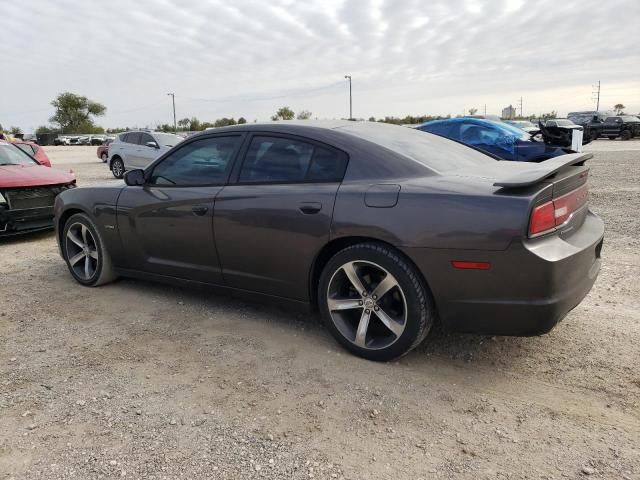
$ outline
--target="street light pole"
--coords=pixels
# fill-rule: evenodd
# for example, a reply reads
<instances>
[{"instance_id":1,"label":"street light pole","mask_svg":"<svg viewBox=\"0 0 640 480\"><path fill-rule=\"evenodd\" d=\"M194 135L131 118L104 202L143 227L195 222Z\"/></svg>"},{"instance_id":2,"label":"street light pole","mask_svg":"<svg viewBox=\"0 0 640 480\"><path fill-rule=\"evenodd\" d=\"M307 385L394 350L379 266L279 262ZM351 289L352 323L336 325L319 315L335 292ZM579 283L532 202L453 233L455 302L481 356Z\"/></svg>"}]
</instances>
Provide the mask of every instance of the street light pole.
<instances>
[{"instance_id":1,"label":"street light pole","mask_svg":"<svg viewBox=\"0 0 640 480\"><path fill-rule=\"evenodd\" d=\"M351 75L345 75L345 79L349 79L349 112L350 110L349 120L353 120L352 109L352 87L351 82L352 78Z\"/></svg>"},{"instance_id":2,"label":"street light pole","mask_svg":"<svg viewBox=\"0 0 640 480\"><path fill-rule=\"evenodd\" d=\"M167 93L167 95L172 97L173 114L174 124L174 133L177 133L176 110L175 112L175 94L173 93Z\"/></svg>"}]
</instances>

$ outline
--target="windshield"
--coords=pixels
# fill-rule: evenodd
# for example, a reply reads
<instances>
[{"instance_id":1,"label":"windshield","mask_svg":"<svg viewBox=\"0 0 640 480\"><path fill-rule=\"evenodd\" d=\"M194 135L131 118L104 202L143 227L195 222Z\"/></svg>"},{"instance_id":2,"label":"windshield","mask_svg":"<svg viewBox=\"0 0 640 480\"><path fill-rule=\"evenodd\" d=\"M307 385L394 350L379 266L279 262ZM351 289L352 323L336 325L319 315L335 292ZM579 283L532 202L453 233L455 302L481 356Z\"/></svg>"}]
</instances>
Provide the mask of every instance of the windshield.
<instances>
[{"instance_id":1,"label":"windshield","mask_svg":"<svg viewBox=\"0 0 640 480\"><path fill-rule=\"evenodd\" d=\"M632 116L621 116L622 120L626 122L636 122L640 121L640 118Z\"/></svg>"},{"instance_id":2,"label":"windshield","mask_svg":"<svg viewBox=\"0 0 640 480\"><path fill-rule=\"evenodd\" d=\"M173 147L183 140L182 137L177 136L177 135L161 133L155 133L153 134L161 146Z\"/></svg>"},{"instance_id":3,"label":"windshield","mask_svg":"<svg viewBox=\"0 0 640 480\"><path fill-rule=\"evenodd\" d=\"M38 164L37 162L15 145L5 144L0 144L0 166L5 165L31 165Z\"/></svg>"},{"instance_id":4,"label":"windshield","mask_svg":"<svg viewBox=\"0 0 640 480\"><path fill-rule=\"evenodd\" d=\"M437 135L428 134L416 129L397 126L381 125L368 121L366 125L360 125L354 121L354 125L339 127L340 130L379 145L418 162L439 173L470 167L475 167L496 163L495 159L459 143L445 139Z\"/></svg>"},{"instance_id":5,"label":"windshield","mask_svg":"<svg viewBox=\"0 0 640 480\"><path fill-rule=\"evenodd\" d=\"M557 119L555 120L554 120L558 126L573 126L574 124L572 121L564 119Z\"/></svg>"},{"instance_id":6,"label":"windshield","mask_svg":"<svg viewBox=\"0 0 640 480\"><path fill-rule=\"evenodd\" d=\"M532 122L528 121L509 121L505 123L521 128L525 128L530 127L536 128L536 127Z\"/></svg>"}]
</instances>

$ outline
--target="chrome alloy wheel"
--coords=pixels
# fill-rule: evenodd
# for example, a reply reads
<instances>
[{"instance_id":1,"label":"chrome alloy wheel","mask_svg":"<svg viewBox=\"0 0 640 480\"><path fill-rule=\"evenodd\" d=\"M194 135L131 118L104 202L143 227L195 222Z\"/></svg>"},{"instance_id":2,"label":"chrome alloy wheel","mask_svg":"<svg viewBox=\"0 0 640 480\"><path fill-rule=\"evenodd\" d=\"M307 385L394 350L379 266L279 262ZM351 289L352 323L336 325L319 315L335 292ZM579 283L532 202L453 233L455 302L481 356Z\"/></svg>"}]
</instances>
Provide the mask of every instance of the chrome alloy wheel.
<instances>
[{"instance_id":1,"label":"chrome alloy wheel","mask_svg":"<svg viewBox=\"0 0 640 480\"><path fill-rule=\"evenodd\" d=\"M124 173L124 165L121 160L117 159L112 162L112 171L114 175L118 178L122 177Z\"/></svg>"},{"instance_id":2,"label":"chrome alloy wheel","mask_svg":"<svg viewBox=\"0 0 640 480\"><path fill-rule=\"evenodd\" d=\"M327 294L327 304L331 319L335 326L343 336L358 347L373 350L389 347L399 339L405 329L407 322L407 303L404 293L397 280L386 270L373 262L365 261L352 261L341 266L330 279Z\"/></svg>"},{"instance_id":3,"label":"chrome alloy wheel","mask_svg":"<svg viewBox=\"0 0 640 480\"><path fill-rule=\"evenodd\" d=\"M67 230L65 241L66 254L70 267L78 278L87 281L91 279L95 274L98 267L98 263L99 259L96 242L91 232L85 224L77 222L71 225Z\"/></svg>"}]
</instances>

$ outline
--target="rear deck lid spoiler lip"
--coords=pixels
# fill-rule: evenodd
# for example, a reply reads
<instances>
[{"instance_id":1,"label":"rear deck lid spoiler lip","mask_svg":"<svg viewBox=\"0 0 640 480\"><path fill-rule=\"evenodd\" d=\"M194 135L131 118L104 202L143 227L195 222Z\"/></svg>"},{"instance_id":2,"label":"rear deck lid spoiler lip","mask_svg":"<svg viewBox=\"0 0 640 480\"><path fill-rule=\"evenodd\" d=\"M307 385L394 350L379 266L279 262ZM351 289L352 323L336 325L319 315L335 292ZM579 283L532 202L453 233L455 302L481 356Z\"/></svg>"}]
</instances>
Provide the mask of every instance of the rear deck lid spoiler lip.
<instances>
[{"instance_id":1,"label":"rear deck lid spoiler lip","mask_svg":"<svg viewBox=\"0 0 640 480\"><path fill-rule=\"evenodd\" d=\"M496 181L493 185L497 187L512 188L518 188L531 186L538 183L568 166L581 165L588 160L594 157L592 153L574 153L559 156L536 164L531 164L531 168L519 171L503 179Z\"/></svg>"}]
</instances>

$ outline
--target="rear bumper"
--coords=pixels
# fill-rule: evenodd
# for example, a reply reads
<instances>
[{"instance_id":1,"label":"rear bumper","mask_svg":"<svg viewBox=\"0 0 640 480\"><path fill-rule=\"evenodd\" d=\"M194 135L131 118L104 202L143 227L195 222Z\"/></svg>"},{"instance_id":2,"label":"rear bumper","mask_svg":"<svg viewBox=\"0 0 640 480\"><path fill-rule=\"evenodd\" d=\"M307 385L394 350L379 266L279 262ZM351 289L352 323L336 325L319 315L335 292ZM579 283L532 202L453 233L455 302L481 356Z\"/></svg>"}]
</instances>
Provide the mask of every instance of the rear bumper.
<instances>
[{"instance_id":1,"label":"rear bumper","mask_svg":"<svg viewBox=\"0 0 640 480\"><path fill-rule=\"evenodd\" d=\"M548 332L571 310L580 303L592 288L601 267L600 252L603 244L604 228L602 220L590 211L579 230L564 239L557 235L514 243L505 251L443 250L409 248L405 250L422 271L433 293L441 320L446 327L461 332L496 335L533 336ZM490 270L455 270L451 265L451 260L483 261L492 263Z\"/></svg>"},{"instance_id":2,"label":"rear bumper","mask_svg":"<svg viewBox=\"0 0 640 480\"><path fill-rule=\"evenodd\" d=\"M0 207L0 237L11 236L53 228L53 206L36 208L11 210Z\"/></svg>"}]
</instances>

